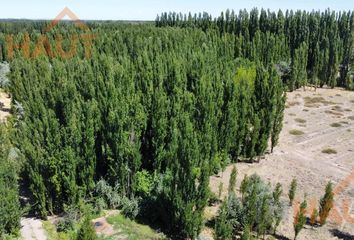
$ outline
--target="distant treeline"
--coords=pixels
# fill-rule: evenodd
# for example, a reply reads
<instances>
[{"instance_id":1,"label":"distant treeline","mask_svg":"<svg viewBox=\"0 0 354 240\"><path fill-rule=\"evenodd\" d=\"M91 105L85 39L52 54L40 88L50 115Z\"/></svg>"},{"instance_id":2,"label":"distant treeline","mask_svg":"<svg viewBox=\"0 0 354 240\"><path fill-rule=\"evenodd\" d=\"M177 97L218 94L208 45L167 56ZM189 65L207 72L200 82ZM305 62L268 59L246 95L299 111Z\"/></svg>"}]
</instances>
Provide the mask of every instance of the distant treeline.
<instances>
[{"instance_id":1,"label":"distant treeline","mask_svg":"<svg viewBox=\"0 0 354 240\"><path fill-rule=\"evenodd\" d=\"M354 89L353 81L354 43L354 16L353 11L341 12L336 12L328 10L324 12L316 11L309 12L299 11L274 12L267 10L255 8L249 12L241 9L238 14L229 10L214 19L207 13L192 14L186 15L175 13L162 13L156 20L156 27L185 27L199 28L205 31L215 29L219 32L221 37L233 37L233 43L238 47L234 56L247 58L253 61L260 61L267 65L271 61L279 63L279 67L285 71L287 86L292 90L308 83L321 86L326 85L333 87L338 86Z\"/></svg>"}]
</instances>

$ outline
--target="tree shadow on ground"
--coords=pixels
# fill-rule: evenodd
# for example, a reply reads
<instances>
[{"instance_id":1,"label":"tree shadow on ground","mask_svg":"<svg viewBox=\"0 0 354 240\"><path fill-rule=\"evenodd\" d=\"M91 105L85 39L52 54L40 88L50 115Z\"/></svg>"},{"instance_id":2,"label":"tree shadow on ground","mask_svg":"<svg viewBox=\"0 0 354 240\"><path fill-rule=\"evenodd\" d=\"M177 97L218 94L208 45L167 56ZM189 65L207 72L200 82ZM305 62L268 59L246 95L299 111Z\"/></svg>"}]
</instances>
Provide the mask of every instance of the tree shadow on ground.
<instances>
[{"instance_id":1,"label":"tree shadow on ground","mask_svg":"<svg viewBox=\"0 0 354 240\"><path fill-rule=\"evenodd\" d=\"M350 233L343 232L337 229L331 229L330 231L332 235L340 239L345 240L354 240L354 235L348 234Z\"/></svg>"},{"instance_id":2,"label":"tree shadow on ground","mask_svg":"<svg viewBox=\"0 0 354 240\"><path fill-rule=\"evenodd\" d=\"M274 237L278 240L292 240L290 239L289 238L282 235L275 233L277 234L273 234Z\"/></svg>"}]
</instances>

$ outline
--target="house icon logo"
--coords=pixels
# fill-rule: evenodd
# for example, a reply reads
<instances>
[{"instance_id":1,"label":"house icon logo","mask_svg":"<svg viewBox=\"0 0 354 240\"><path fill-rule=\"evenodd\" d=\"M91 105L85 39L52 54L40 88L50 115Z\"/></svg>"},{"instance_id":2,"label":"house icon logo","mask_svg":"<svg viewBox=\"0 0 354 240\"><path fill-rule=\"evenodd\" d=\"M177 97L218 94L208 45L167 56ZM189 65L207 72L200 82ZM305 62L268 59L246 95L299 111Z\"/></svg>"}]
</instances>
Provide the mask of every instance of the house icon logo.
<instances>
[{"instance_id":1,"label":"house icon logo","mask_svg":"<svg viewBox=\"0 0 354 240\"><path fill-rule=\"evenodd\" d=\"M95 35L91 33L90 28L82 21L66 6L49 24L45 29L43 34L41 34L36 38L36 42L31 41L29 33L25 33L24 37L18 39L22 39L22 43L15 43L14 35L7 35L7 56L9 59L13 59L16 49L20 54L22 49L22 54L25 59L34 59L44 55L50 58L55 58L68 59L77 56L82 56L86 58L90 58L92 53L92 42L95 38ZM78 28L78 31L72 34L66 34L64 37L61 33L56 33L54 43L50 40L51 32L56 26L63 27L58 23L65 20L63 19L67 16L72 23ZM83 46L83 51L79 52L76 50L80 42ZM68 47L67 42L71 42ZM33 48L32 52L29 50Z\"/></svg>"},{"instance_id":2,"label":"house icon logo","mask_svg":"<svg viewBox=\"0 0 354 240\"><path fill-rule=\"evenodd\" d=\"M47 27L45 31L48 32L52 30L60 21L64 20L65 17L68 16L70 20L74 22L75 25L83 31L85 31L89 30L88 26L81 21L76 15L75 13L71 11L68 7L65 7L55 18L55 19L51 21L50 25Z\"/></svg>"}]
</instances>

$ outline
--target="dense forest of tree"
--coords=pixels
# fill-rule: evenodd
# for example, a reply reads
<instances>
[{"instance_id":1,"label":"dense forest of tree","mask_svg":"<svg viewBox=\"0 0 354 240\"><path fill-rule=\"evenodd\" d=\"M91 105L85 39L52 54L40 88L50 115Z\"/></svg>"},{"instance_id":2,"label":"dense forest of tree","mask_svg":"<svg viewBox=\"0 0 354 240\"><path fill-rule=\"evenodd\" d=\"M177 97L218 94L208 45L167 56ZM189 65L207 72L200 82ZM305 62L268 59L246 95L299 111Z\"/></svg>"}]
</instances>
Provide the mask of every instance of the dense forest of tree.
<instances>
[{"instance_id":1,"label":"dense forest of tree","mask_svg":"<svg viewBox=\"0 0 354 240\"><path fill-rule=\"evenodd\" d=\"M219 31L221 37L225 37L229 34L233 35L233 43L239 48L235 48L235 56L262 62L266 65L273 61L278 64L283 62L291 68L291 74L285 80L290 91L308 84L322 86L327 85L331 87L338 86L345 87L353 90L354 34L354 15L353 11L343 12L336 12L328 10L324 12L314 11L310 12L300 11L273 12L263 9L259 10L255 8L250 11L240 10L238 14L233 11L228 10L219 17L214 19L207 13L186 15L175 13L162 13L156 20L156 27L163 27L199 28L205 31L212 29Z\"/></svg>"},{"instance_id":2,"label":"dense forest of tree","mask_svg":"<svg viewBox=\"0 0 354 240\"><path fill-rule=\"evenodd\" d=\"M268 150L277 144L282 125L286 86L291 90L305 85L308 81L316 85L343 86L350 87L353 37L353 14L289 12L285 14L254 10L250 12L242 11L238 16L229 11L213 21L208 14L187 17L176 14L163 14L156 20L156 26L149 24L132 25L128 24L92 22L88 25L95 37L90 58L85 57L85 41L78 39L76 53L68 59L57 53L70 50L72 42L63 40L63 48L55 47L57 33L70 40L73 34L81 34L82 30L69 23L61 24L49 32L44 32L48 22L0 22L0 60L10 63L9 81L4 87L12 96L13 116L7 124L12 128L8 148L14 148L22 160L20 168L22 180L30 190L33 212L42 218L64 211L67 205L75 205L82 199L95 201L98 195L97 184L104 182L113 194L105 194L107 205L120 208L128 198L131 205L122 207L132 217L149 211L149 218L162 224L167 232L177 232L183 237L196 238L204 224L203 213L210 196L209 176L218 172L231 161L256 161ZM7 171L6 150L1 149L0 161L9 177L0 180L0 186L11 186L8 197L14 199L10 205L0 208L11 209L17 204L16 172ZM12 57L8 56L7 50L10 43L18 45ZM10 232L18 227L18 221L12 220L13 224L5 230ZM25 55L24 46L28 37L32 40L28 43L29 59ZM40 41L42 33L49 41ZM336 78L338 70L341 76Z\"/></svg>"}]
</instances>

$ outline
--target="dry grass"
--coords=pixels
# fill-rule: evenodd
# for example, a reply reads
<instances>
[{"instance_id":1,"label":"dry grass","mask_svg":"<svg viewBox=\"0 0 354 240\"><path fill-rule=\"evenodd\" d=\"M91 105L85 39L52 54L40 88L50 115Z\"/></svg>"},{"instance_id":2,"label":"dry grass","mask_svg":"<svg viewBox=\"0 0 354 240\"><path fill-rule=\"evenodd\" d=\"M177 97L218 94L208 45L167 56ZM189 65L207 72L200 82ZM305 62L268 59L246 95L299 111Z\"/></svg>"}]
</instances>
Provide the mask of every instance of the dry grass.
<instances>
[{"instance_id":1,"label":"dry grass","mask_svg":"<svg viewBox=\"0 0 354 240\"><path fill-rule=\"evenodd\" d=\"M289 116L295 116L297 115L293 113L289 113Z\"/></svg>"},{"instance_id":2,"label":"dry grass","mask_svg":"<svg viewBox=\"0 0 354 240\"><path fill-rule=\"evenodd\" d=\"M349 116L348 119L353 120L354 120L354 116Z\"/></svg>"},{"instance_id":3,"label":"dry grass","mask_svg":"<svg viewBox=\"0 0 354 240\"><path fill-rule=\"evenodd\" d=\"M337 105L333 107L332 110L337 111L343 112L342 111L344 110L341 108L342 107Z\"/></svg>"},{"instance_id":4,"label":"dry grass","mask_svg":"<svg viewBox=\"0 0 354 240\"><path fill-rule=\"evenodd\" d=\"M294 129L295 130L290 130L289 132L291 135L300 136L304 134L304 132L303 131Z\"/></svg>"},{"instance_id":5,"label":"dry grass","mask_svg":"<svg viewBox=\"0 0 354 240\"><path fill-rule=\"evenodd\" d=\"M326 110L325 113L334 115L339 116L343 116L343 114L338 112L335 112L330 110Z\"/></svg>"},{"instance_id":6,"label":"dry grass","mask_svg":"<svg viewBox=\"0 0 354 240\"><path fill-rule=\"evenodd\" d=\"M333 123L329 126L334 127L340 127L343 126L339 123Z\"/></svg>"},{"instance_id":7,"label":"dry grass","mask_svg":"<svg viewBox=\"0 0 354 240\"><path fill-rule=\"evenodd\" d=\"M349 101L352 103L354 103L354 100Z\"/></svg>"},{"instance_id":8,"label":"dry grass","mask_svg":"<svg viewBox=\"0 0 354 240\"><path fill-rule=\"evenodd\" d=\"M353 110L346 108L348 109L344 109L345 111L350 112Z\"/></svg>"},{"instance_id":9,"label":"dry grass","mask_svg":"<svg viewBox=\"0 0 354 240\"><path fill-rule=\"evenodd\" d=\"M293 106L300 105L300 102L294 101L292 102L290 102L286 105L289 107Z\"/></svg>"},{"instance_id":10,"label":"dry grass","mask_svg":"<svg viewBox=\"0 0 354 240\"><path fill-rule=\"evenodd\" d=\"M304 123L306 123L306 120L300 118L296 118L295 120L294 118L295 122L303 124Z\"/></svg>"},{"instance_id":11,"label":"dry grass","mask_svg":"<svg viewBox=\"0 0 354 240\"><path fill-rule=\"evenodd\" d=\"M329 148L325 148L327 149L323 149L322 152L322 153L329 154L337 154L337 151L335 149Z\"/></svg>"},{"instance_id":12,"label":"dry grass","mask_svg":"<svg viewBox=\"0 0 354 240\"><path fill-rule=\"evenodd\" d=\"M305 107L319 107L319 104L327 105L331 104L335 104L334 102L326 100L325 98L321 97L312 97L312 98L308 96L306 97L304 97L305 105Z\"/></svg>"},{"instance_id":13,"label":"dry grass","mask_svg":"<svg viewBox=\"0 0 354 240\"><path fill-rule=\"evenodd\" d=\"M303 109L304 112L308 112L310 110L308 109Z\"/></svg>"}]
</instances>

